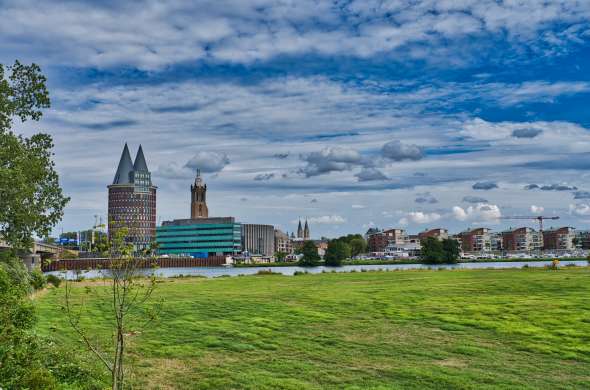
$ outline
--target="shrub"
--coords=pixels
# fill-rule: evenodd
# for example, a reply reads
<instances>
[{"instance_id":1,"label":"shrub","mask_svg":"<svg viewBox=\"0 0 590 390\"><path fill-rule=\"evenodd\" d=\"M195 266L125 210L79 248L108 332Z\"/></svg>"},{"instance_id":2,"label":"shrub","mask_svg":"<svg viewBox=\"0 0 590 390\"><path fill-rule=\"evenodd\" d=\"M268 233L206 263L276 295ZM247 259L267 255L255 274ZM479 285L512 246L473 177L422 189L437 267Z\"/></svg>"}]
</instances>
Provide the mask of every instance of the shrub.
<instances>
[{"instance_id":1,"label":"shrub","mask_svg":"<svg viewBox=\"0 0 590 390\"><path fill-rule=\"evenodd\" d=\"M555 259L553 259L551 264L547 266L549 268L553 270L557 270L558 269L560 264L559 260Z\"/></svg>"},{"instance_id":2,"label":"shrub","mask_svg":"<svg viewBox=\"0 0 590 390\"><path fill-rule=\"evenodd\" d=\"M308 272L306 271L295 271L293 275L295 276L308 274Z\"/></svg>"},{"instance_id":3,"label":"shrub","mask_svg":"<svg viewBox=\"0 0 590 390\"><path fill-rule=\"evenodd\" d=\"M270 269L262 269L257 272L256 275L277 275L281 273L276 273L274 272Z\"/></svg>"},{"instance_id":4,"label":"shrub","mask_svg":"<svg viewBox=\"0 0 590 390\"><path fill-rule=\"evenodd\" d=\"M47 282L53 285L54 287L59 288L60 284L61 284L62 280L61 278L53 274L49 274L46 278Z\"/></svg>"},{"instance_id":5,"label":"shrub","mask_svg":"<svg viewBox=\"0 0 590 390\"><path fill-rule=\"evenodd\" d=\"M36 290L37 290L41 289L45 287L47 283L47 280L45 276L40 269L36 268L31 272L30 277L30 282L32 287Z\"/></svg>"}]
</instances>

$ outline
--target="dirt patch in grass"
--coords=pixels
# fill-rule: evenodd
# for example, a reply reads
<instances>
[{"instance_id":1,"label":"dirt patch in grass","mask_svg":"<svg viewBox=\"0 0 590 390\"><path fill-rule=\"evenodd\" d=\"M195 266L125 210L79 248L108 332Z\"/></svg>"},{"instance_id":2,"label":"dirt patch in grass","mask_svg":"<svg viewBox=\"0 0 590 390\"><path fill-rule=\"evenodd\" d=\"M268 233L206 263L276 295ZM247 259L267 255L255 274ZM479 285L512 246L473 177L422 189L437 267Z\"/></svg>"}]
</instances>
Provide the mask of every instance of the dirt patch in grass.
<instances>
[{"instance_id":1,"label":"dirt patch in grass","mask_svg":"<svg viewBox=\"0 0 590 390\"><path fill-rule=\"evenodd\" d=\"M464 368L468 366L467 362L463 360L455 358L446 358L448 359L434 361L434 364L443 367L460 368Z\"/></svg>"},{"instance_id":2,"label":"dirt patch in grass","mask_svg":"<svg viewBox=\"0 0 590 390\"><path fill-rule=\"evenodd\" d=\"M176 359L162 358L160 359L151 359L146 363L150 366L149 373L149 377L144 377L142 381L145 389L176 389L174 378L178 376L185 376L191 372L191 368L187 363L187 362L181 359ZM136 377L144 376L141 373L136 373Z\"/></svg>"}]
</instances>

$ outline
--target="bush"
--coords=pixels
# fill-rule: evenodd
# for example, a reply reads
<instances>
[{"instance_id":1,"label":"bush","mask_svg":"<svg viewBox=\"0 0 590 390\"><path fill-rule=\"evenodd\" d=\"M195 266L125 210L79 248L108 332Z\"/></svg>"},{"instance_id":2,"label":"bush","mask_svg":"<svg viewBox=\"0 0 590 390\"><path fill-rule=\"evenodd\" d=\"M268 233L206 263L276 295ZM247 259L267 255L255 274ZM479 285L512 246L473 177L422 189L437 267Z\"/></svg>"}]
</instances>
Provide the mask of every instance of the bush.
<instances>
[{"instance_id":1,"label":"bush","mask_svg":"<svg viewBox=\"0 0 590 390\"><path fill-rule=\"evenodd\" d=\"M31 272L30 277L30 281L31 285L35 290L39 290L45 287L47 283L47 280L45 276L40 269L36 268Z\"/></svg>"},{"instance_id":2,"label":"bush","mask_svg":"<svg viewBox=\"0 0 590 390\"><path fill-rule=\"evenodd\" d=\"M276 273L274 272L270 269L262 269L257 272L256 275L280 275L280 273Z\"/></svg>"},{"instance_id":3,"label":"bush","mask_svg":"<svg viewBox=\"0 0 590 390\"><path fill-rule=\"evenodd\" d=\"M53 285L54 287L59 288L60 284L61 286L62 279L59 277L53 274L49 274L46 278L47 282Z\"/></svg>"},{"instance_id":4,"label":"bush","mask_svg":"<svg viewBox=\"0 0 590 390\"><path fill-rule=\"evenodd\" d=\"M295 271L293 275L295 276L308 274L308 272L306 271Z\"/></svg>"}]
</instances>

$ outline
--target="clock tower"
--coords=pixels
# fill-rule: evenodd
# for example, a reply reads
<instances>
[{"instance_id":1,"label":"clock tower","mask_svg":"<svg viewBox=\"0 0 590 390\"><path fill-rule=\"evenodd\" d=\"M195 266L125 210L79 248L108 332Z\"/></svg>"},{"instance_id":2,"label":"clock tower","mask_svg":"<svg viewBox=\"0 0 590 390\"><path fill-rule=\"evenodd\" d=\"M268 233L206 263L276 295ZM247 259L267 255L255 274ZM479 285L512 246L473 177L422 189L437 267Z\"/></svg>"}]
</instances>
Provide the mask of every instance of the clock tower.
<instances>
[{"instance_id":1,"label":"clock tower","mask_svg":"<svg viewBox=\"0 0 590 390\"><path fill-rule=\"evenodd\" d=\"M200 169L197 169L196 177L193 185L191 185L191 219L208 218L208 209L206 203L206 196L207 186L203 181L200 174Z\"/></svg>"}]
</instances>

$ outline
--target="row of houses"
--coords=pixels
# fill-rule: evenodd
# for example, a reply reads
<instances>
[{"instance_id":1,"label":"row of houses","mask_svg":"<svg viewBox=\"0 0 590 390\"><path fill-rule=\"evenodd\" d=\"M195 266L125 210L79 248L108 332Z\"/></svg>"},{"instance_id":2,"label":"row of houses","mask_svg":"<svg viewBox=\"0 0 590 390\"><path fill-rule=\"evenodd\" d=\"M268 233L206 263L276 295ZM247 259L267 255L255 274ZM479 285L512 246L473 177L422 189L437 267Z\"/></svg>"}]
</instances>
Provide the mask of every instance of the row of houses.
<instances>
[{"instance_id":1,"label":"row of houses","mask_svg":"<svg viewBox=\"0 0 590 390\"><path fill-rule=\"evenodd\" d=\"M414 235L407 234L405 230L397 228L384 230L370 229L366 235L369 253L384 253L407 248L410 252L415 246L419 248L419 243L428 237L442 239L453 238L459 242L463 252L488 252L492 251L505 252L525 252L545 250L552 250L567 251L579 248L590 249L590 231L577 231L571 227L562 227L539 232L527 226L500 232L493 232L488 228L480 227L461 232L455 235L449 235L448 230L443 228L429 229Z\"/></svg>"}]
</instances>

